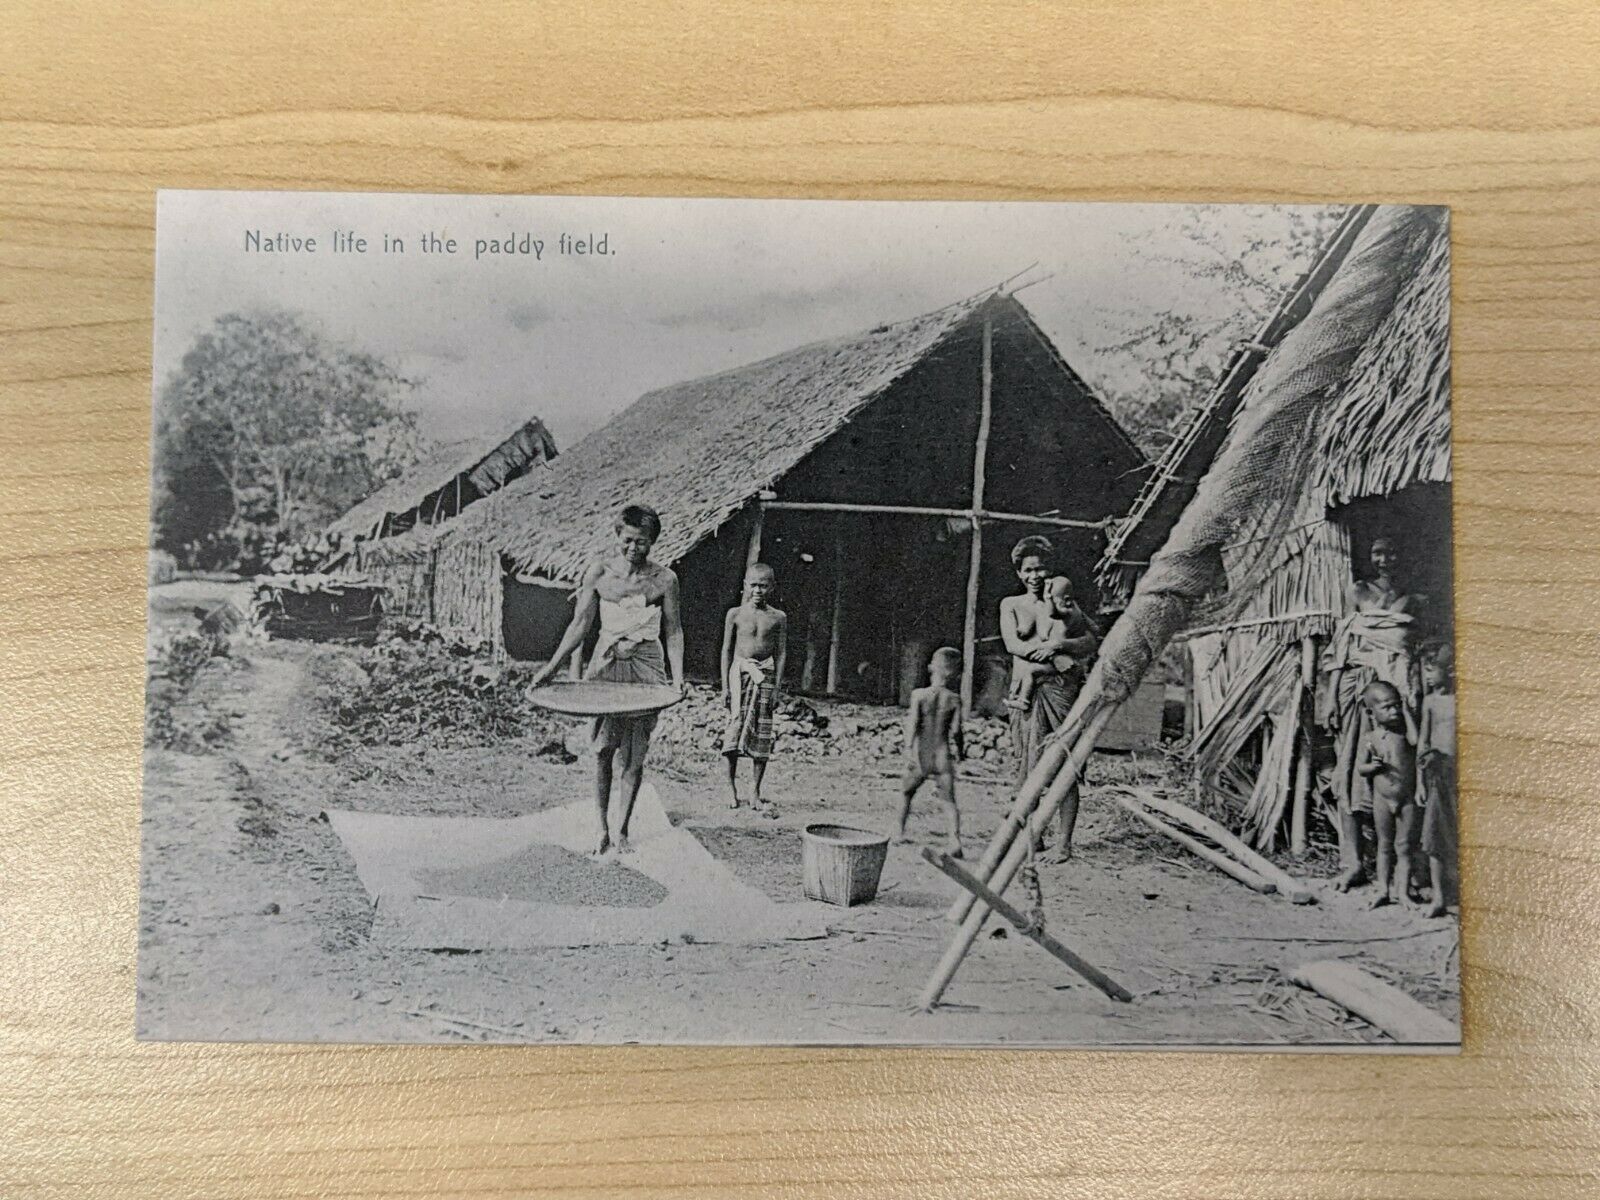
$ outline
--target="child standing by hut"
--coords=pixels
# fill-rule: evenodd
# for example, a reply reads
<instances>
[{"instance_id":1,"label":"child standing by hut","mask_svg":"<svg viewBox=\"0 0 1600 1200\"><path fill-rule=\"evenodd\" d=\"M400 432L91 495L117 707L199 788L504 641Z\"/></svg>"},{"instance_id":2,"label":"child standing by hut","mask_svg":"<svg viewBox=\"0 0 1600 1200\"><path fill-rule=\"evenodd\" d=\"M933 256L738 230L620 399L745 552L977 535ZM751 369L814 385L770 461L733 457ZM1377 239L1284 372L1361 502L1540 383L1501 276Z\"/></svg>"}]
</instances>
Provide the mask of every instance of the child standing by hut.
<instances>
[{"instance_id":1,"label":"child standing by hut","mask_svg":"<svg viewBox=\"0 0 1600 1200\"><path fill-rule=\"evenodd\" d=\"M1422 706L1417 753L1420 801L1423 807L1421 847L1429 860L1432 894L1427 916L1440 917L1447 913L1447 882L1456 878L1458 846L1456 784L1456 709L1453 647L1448 642L1432 646L1423 657L1422 676L1426 692Z\"/></svg>"},{"instance_id":2,"label":"child standing by hut","mask_svg":"<svg viewBox=\"0 0 1600 1200\"><path fill-rule=\"evenodd\" d=\"M727 612L721 658L721 674L728 715L720 747L727 763L732 809L741 806L737 786L737 760L742 756L751 759L753 779L753 810L770 818L778 815L762 798L762 783L774 743L774 717L787 656L787 614L769 605L768 598L776 586L775 571L765 563L755 563L746 572L743 603Z\"/></svg>"},{"instance_id":3,"label":"child standing by hut","mask_svg":"<svg viewBox=\"0 0 1600 1200\"><path fill-rule=\"evenodd\" d=\"M952 681L959 679L962 668L961 652L946 646L935 651L929 665L931 684L913 692L905 727L905 748L908 760L902 784L902 796L898 817L897 841L909 842L906 830L912 798L924 781L934 780L951 825L947 850L952 858L962 858L959 811L955 799L955 762L963 752L960 696L951 688Z\"/></svg>"},{"instance_id":4,"label":"child standing by hut","mask_svg":"<svg viewBox=\"0 0 1600 1200\"><path fill-rule=\"evenodd\" d=\"M1372 723L1362 744L1356 767L1358 774L1370 783L1377 845L1374 908L1394 902L1410 904L1410 885L1416 781L1416 754L1409 733L1400 690L1388 683L1376 680L1365 688L1362 699Z\"/></svg>"}]
</instances>

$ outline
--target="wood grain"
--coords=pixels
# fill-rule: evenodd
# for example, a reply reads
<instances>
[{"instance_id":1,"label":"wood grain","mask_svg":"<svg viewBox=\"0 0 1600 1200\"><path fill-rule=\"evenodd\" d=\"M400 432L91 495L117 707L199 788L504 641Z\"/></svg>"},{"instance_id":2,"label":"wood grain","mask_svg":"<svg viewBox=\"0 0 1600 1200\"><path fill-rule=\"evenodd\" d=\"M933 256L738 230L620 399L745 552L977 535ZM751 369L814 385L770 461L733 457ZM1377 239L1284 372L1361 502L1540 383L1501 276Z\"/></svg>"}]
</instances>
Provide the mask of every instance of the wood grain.
<instances>
[{"instance_id":1,"label":"wood grain","mask_svg":"<svg viewBox=\"0 0 1600 1200\"><path fill-rule=\"evenodd\" d=\"M9 6L0 79L0 540L0 953L8 984L0 993L0 1191L7 1196L590 1196L594 1195L1576 1197L1600 1188L1600 830L1594 793L1600 777L1600 555L1593 536L1600 427L1600 11L1591 3L1053 4L437 4L48 4ZM1467 1052L1459 1059L921 1052L314 1048L134 1044L132 1030L154 190L159 186L725 195L1428 201L1454 206L1458 566L1463 729Z\"/></svg>"}]
</instances>

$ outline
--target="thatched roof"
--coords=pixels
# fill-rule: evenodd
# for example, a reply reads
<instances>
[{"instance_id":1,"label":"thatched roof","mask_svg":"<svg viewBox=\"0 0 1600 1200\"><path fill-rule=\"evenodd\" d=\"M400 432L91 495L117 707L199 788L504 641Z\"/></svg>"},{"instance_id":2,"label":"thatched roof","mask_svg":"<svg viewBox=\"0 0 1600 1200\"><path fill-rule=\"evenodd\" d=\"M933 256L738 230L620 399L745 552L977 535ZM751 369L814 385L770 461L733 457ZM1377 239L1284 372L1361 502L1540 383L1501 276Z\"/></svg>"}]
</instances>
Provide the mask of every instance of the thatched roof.
<instances>
[{"instance_id":1,"label":"thatched roof","mask_svg":"<svg viewBox=\"0 0 1600 1200\"><path fill-rule=\"evenodd\" d=\"M1309 470L1301 507L1318 511L1359 497L1391 494L1413 483L1446 481L1450 479L1449 228L1443 221L1423 267L1399 292L1393 311L1364 347L1327 418ZM1232 404L1218 403L1218 396L1196 409L1155 467L1145 491L1111 537L1098 569L1104 594L1125 600L1154 552L1159 550L1227 439L1237 414L1251 403L1253 384Z\"/></svg>"},{"instance_id":2,"label":"thatched roof","mask_svg":"<svg viewBox=\"0 0 1600 1200\"><path fill-rule=\"evenodd\" d=\"M1450 253L1448 222L1442 224L1424 266L1398 297L1394 310L1358 357L1337 406L1323 428L1313 485L1331 506L1366 497L1392 494L1412 484L1448 482L1451 478Z\"/></svg>"},{"instance_id":3,"label":"thatched roof","mask_svg":"<svg viewBox=\"0 0 1600 1200\"><path fill-rule=\"evenodd\" d=\"M367 536L379 529L385 516L407 515L420 507L426 515L436 497L460 480L474 498L495 491L539 462L553 459L558 452L553 439L539 418L531 416L510 432L454 442L440 448L413 468L364 499L330 524L329 533Z\"/></svg>"},{"instance_id":4,"label":"thatched roof","mask_svg":"<svg viewBox=\"0 0 1600 1200\"><path fill-rule=\"evenodd\" d=\"M807 345L737 369L650 392L552 464L469 509L450 536L479 538L503 551L519 571L572 582L611 547L611 523L627 503L646 503L668 515L653 557L674 564L767 489L938 348L983 316L1026 324L1038 332L1025 308L1012 296L993 292L918 317L853 335ZM1126 434L1081 381L1073 377L1092 410L1137 454Z\"/></svg>"}]
</instances>

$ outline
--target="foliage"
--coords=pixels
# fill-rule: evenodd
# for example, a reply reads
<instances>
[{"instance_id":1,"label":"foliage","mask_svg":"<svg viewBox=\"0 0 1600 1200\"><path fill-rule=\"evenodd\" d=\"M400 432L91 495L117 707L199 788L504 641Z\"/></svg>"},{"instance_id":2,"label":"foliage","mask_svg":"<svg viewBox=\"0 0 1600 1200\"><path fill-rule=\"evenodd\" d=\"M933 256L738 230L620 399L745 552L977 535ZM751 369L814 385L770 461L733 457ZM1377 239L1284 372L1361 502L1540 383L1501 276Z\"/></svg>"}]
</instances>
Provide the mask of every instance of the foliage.
<instances>
[{"instance_id":1,"label":"foliage","mask_svg":"<svg viewBox=\"0 0 1600 1200\"><path fill-rule=\"evenodd\" d=\"M1210 394L1233 347L1253 334L1286 291L1310 265L1318 249L1336 226L1344 211L1336 207L1290 207L1255 211L1216 204L1185 208L1169 227L1139 235L1134 249L1148 266L1171 268L1194 286L1174 289L1171 305L1155 316L1130 314L1124 322L1108 315L1105 341L1095 347L1100 383L1112 407L1136 441L1151 455L1160 454L1186 413Z\"/></svg>"},{"instance_id":2,"label":"foliage","mask_svg":"<svg viewBox=\"0 0 1600 1200\"><path fill-rule=\"evenodd\" d=\"M399 406L412 385L379 357L330 342L298 316L281 310L225 315L198 338L160 394L154 438L154 516L156 544L193 568L232 568L251 542L306 535L415 462L418 450L415 417Z\"/></svg>"},{"instance_id":3,"label":"foliage","mask_svg":"<svg viewBox=\"0 0 1600 1200\"><path fill-rule=\"evenodd\" d=\"M215 661L230 657L230 647L227 638L203 632L182 632L174 635L160 646L149 673L145 699L145 745L191 753L204 753L225 740L230 730L227 716L190 702L194 686L204 670Z\"/></svg>"},{"instance_id":4,"label":"foliage","mask_svg":"<svg viewBox=\"0 0 1600 1200\"><path fill-rule=\"evenodd\" d=\"M549 734L556 727L548 714L526 702L526 679L514 670L498 668L485 661L486 648L447 640L435 630L423 624L396 624L372 648L323 648L309 661L310 703L325 716L331 733L325 749L339 751L358 745L412 745L423 741L452 746L487 745L536 733Z\"/></svg>"}]
</instances>

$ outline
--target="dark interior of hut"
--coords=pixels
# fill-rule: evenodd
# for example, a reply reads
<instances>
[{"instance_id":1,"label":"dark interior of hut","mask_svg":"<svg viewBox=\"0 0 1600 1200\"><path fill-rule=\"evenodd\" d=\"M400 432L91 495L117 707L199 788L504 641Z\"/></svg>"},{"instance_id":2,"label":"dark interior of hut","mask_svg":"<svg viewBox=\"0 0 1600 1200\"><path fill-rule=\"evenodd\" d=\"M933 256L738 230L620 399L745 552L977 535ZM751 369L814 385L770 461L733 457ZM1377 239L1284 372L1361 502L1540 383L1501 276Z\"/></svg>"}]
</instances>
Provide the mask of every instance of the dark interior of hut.
<instances>
[{"instance_id":1,"label":"dark interior of hut","mask_svg":"<svg viewBox=\"0 0 1600 1200\"><path fill-rule=\"evenodd\" d=\"M1332 510L1329 515L1349 531L1353 575L1360 580L1371 577L1370 550L1375 539L1386 536L1393 544L1398 555L1397 582L1405 591L1422 595L1427 601L1422 610L1427 626L1423 636L1448 637L1453 627L1451 484L1417 484L1390 495L1361 499Z\"/></svg>"}]
</instances>

